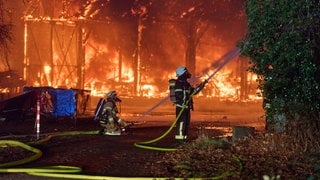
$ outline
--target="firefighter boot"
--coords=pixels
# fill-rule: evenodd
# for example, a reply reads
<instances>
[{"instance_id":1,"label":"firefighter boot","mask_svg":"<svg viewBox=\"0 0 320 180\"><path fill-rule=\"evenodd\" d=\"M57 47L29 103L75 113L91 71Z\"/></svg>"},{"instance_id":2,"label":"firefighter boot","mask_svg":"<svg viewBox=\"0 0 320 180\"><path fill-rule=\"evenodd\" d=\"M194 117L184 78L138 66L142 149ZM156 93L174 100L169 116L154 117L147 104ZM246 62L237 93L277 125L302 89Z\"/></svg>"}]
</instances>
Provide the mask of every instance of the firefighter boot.
<instances>
[{"instance_id":1,"label":"firefighter boot","mask_svg":"<svg viewBox=\"0 0 320 180\"><path fill-rule=\"evenodd\" d=\"M119 127L114 123L108 123L105 133L105 135L121 135L121 131Z\"/></svg>"}]
</instances>

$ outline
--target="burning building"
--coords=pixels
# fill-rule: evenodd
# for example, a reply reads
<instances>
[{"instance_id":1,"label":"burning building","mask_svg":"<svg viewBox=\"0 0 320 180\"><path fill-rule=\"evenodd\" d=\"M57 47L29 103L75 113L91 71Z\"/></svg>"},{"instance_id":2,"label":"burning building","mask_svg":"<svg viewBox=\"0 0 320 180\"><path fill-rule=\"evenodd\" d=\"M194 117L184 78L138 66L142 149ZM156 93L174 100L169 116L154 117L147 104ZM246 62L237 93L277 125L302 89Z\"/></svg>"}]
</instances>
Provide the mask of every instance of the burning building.
<instances>
[{"instance_id":1,"label":"burning building","mask_svg":"<svg viewBox=\"0 0 320 180\"><path fill-rule=\"evenodd\" d=\"M24 42L23 57L23 78L27 86L45 86L84 89L90 90L93 95L99 96L110 90L117 90L121 95L132 96L145 96L160 97L168 95L168 80L175 77L175 68L181 65L186 65L196 77L214 61L228 52L245 33L245 19L240 1L223 1L201 2L192 0L186 1L157 1L151 0L147 1L127 0L29 0L24 3L23 26ZM245 71L248 65L246 59L237 57L217 74L199 96L218 97L223 99L240 100L255 99L256 87L255 76Z\"/></svg>"}]
</instances>

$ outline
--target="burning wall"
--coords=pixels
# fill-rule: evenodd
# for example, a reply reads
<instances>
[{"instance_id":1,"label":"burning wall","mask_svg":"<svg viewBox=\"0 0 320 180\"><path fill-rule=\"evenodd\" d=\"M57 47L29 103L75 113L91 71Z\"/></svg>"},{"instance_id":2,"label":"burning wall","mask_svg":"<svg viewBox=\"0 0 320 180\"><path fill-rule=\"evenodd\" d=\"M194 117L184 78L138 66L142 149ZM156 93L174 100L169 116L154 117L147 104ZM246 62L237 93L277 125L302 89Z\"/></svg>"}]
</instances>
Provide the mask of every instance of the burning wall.
<instances>
[{"instance_id":1,"label":"burning wall","mask_svg":"<svg viewBox=\"0 0 320 180\"><path fill-rule=\"evenodd\" d=\"M39 16L26 16L26 31L25 43L26 47L25 62L25 76L28 85L39 86L64 86L70 88L83 88L91 90L93 94L100 95L111 89L115 89L125 95L135 95L135 86L139 77L138 88L141 96L163 96L168 94L168 79L175 78L175 67L185 64L186 41L182 31L174 25L180 21L168 19L160 22L155 20L146 21L144 16L139 17L130 15L132 9L128 6L121 6L122 10L111 8L113 1L109 1L99 4L100 1L95 1L95 6L82 6L80 2L71 1L67 4L62 4L69 1L55 1L54 4L46 4ZM234 47L236 42L245 32L242 21L226 25L217 21L216 24L211 25L200 40L197 47L196 66L196 76L203 69ZM241 87L241 78L250 85L255 86L255 80L252 75L240 76L243 67L239 67L239 61L235 60L218 73L212 80L208 86L200 95L211 97L228 97L239 98ZM112 10L116 13L121 12L122 18L114 19L102 17L100 12L108 12ZM80 15L81 8L85 9L85 16ZM248 93L254 94L255 87L251 88ZM185 8L187 13L196 8ZM95 15L103 19L94 20ZM105 6L111 6L103 10L99 9ZM227 12L234 11L234 7ZM43 6L46 1L41 1ZM90 11L89 7L94 8ZM163 15L160 19L164 19Z\"/></svg>"}]
</instances>

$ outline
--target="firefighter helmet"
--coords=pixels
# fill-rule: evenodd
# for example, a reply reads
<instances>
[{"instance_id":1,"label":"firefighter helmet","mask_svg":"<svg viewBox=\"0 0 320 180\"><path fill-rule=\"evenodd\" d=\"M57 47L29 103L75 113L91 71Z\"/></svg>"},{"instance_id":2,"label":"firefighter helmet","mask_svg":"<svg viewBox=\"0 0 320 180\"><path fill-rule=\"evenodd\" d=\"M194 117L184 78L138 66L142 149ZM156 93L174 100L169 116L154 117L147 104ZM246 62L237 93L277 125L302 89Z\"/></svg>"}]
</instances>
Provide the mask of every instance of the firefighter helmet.
<instances>
[{"instance_id":1,"label":"firefighter helmet","mask_svg":"<svg viewBox=\"0 0 320 180\"><path fill-rule=\"evenodd\" d=\"M107 99L113 101L117 102L121 102L121 101L117 96L116 91L111 91L107 93Z\"/></svg>"},{"instance_id":2,"label":"firefighter helmet","mask_svg":"<svg viewBox=\"0 0 320 180\"><path fill-rule=\"evenodd\" d=\"M176 76L178 77L182 75L186 72L187 72L187 68L183 66L179 66L176 70Z\"/></svg>"}]
</instances>

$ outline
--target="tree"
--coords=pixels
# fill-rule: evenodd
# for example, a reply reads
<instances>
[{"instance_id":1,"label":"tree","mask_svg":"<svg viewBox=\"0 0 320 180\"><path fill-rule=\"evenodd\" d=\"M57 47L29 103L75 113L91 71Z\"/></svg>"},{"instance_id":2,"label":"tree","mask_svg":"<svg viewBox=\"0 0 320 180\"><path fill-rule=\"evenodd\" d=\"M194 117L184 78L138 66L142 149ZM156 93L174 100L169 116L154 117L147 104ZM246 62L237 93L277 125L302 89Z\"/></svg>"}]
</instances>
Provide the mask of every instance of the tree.
<instances>
[{"instance_id":1,"label":"tree","mask_svg":"<svg viewBox=\"0 0 320 180\"><path fill-rule=\"evenodd\" d=\"M193 0L177 0L175 1L169 1L165 4L165 8L167 11L167 19L171 19L171 21L175 23L175 26L178 30L183 36L185 40L185 63L191 73L195 75L196 69L196 64L197 48L202 38L209 28L216 29L222 28L219 33L213 36L222 36L226 42L231 34L224 34L228 28L242 20L240 16L243 6L243 1L236 0L205 0L201 1Z\"/></svg>"},{"instance_id":2,"label":"tree","mask_svg":"<svg viewBox=\"0 0 320 180\"><path fill-rule=\"evenodd\" d=\"M240 44L243 56L250 57L250 66L249 71L256 73L258 75L259 87L267 105L265 109L267 124L276 127L293 129L296 135L305 135L312 139L314 132L318 132L318 127L320 120L320 98L319 94L320 86L320 61L319 57L320 39L320 6L319 1L313 0L298 1L284 0L280 1L276 0L248 0L246 3L246 10L248 21L248 32L246 36Z\"/></svg>"},{"instance_id":3,"label":"tree","mask_svg":"<svg viewBox=\"0 0 320 180\"><path fill-rule=\"evenodd\" d=\"M5 18L5 11L4 4L3 0L0 0L0 50L2 54L3 55L1 55L5 62L5 64L10 72L11 69L8 61L9 45L11 43L12 39L12 25L11 23L6 21Z\"/></svg>"}]
</instances>

